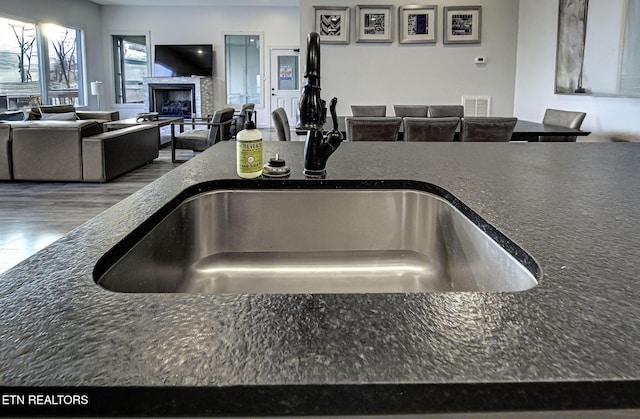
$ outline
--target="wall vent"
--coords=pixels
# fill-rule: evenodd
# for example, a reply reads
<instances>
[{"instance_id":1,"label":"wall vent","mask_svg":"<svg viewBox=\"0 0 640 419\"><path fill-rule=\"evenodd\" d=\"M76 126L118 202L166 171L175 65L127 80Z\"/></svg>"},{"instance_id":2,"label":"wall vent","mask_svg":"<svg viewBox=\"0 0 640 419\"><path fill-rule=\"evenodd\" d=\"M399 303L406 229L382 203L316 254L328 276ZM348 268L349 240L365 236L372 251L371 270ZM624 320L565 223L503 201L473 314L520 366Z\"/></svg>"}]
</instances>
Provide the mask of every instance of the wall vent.
<instances>
[{"instance_id":1,"label":"wall vent","mask_svg":"<svg viewBox=\"0 0 640 419\"><path fill-rule=\"evenodd\" d=\"M462 96L462 104L464 107L464 115L470 117L485 117L490 116L490 112L491 96Z\"/></svg>"}]
</instances>

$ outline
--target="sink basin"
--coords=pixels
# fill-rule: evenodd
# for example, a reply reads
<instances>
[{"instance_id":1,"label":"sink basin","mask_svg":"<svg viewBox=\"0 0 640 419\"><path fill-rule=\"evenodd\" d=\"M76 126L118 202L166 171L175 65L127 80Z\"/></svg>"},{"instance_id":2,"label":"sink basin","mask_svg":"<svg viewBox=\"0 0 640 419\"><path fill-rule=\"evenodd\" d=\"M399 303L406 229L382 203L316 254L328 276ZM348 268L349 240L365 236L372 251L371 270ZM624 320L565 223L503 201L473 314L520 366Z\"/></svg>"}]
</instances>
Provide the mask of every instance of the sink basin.
<instances>
[{"instance_id":1,"label":"sink basin","mask_svg":"<svg viewBox=\"0 0 640 419\"><path fill-rule=\"evenodd\" d=\"M407 293L476 291L489 292L511 292L527 290L537 285L541 275L539 267L531 256L445 190L425 183L409 181L315 182L289 180L285 181L229 181L197 187L174 200L116 246L101 259L94 271L95 280L101 287L118 292L153 293Z\"/></svg>"}]
</instances>

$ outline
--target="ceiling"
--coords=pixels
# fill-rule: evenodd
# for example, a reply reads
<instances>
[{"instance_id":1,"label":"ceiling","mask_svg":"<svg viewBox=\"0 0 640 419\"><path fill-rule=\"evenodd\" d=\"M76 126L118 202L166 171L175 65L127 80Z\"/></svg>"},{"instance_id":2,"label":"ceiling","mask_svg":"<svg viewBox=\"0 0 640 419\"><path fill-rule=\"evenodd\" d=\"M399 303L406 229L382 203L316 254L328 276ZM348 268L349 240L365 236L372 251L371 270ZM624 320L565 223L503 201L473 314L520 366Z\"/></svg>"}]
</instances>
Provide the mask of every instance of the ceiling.
<instances>
[{"instance_id":1,"label":"ceiling","mask_svg":"<svg viewBox=\"0 0 640 419\"><path fill-rule=\"evenodd\" d=\"M235 0L231 1L227 0L180 0L179 2L175 0L89 0L98 4L108 6L116 5L117 6L222 6L266 6L270 7L277 6L299 7L299 0Z\"/></svg>"}]
</instances>

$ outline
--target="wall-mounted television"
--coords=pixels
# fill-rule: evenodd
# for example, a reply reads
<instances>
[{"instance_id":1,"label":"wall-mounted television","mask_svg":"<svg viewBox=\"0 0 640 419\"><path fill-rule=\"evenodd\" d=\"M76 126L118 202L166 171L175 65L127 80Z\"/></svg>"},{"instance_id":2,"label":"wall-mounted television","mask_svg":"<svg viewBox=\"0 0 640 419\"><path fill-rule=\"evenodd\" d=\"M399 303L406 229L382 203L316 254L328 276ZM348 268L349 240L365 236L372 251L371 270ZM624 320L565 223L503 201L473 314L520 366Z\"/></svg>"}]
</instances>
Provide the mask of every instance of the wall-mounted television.
<instances>
[{"instance_id":1,"label":"wall-mounted television","mask_svg":"<svg viewBox=\"0 0 640 419\"><path fill-rule=\"evenodd\" d=\"M156 77L183 77L196 76L213 77L213 46L210 44L193 44L191 45L155 45L154 52L154 66L153 75Z\"/></svg>"}]
</instances>

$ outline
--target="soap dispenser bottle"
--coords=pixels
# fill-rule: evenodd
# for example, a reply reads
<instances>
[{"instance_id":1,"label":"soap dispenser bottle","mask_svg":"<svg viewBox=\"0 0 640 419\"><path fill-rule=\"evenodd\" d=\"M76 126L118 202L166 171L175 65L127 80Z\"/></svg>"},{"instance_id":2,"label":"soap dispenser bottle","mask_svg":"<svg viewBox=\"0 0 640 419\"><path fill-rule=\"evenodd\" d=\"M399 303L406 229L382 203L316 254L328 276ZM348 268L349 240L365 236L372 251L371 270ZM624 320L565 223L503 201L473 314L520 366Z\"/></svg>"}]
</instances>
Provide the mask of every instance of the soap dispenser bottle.
<instances>
[{"instance_id":1,"label":"soap dispenser bottle","mask_svg":"<svg viewBox=\"0 0 640 419\"><path fill-rule=\"evenodd\" d=\"M262 157L262 135L260 130L256 129L255 118L255 111L251 110L247 110L245 125L243 130L236 135L237 149L237 174L242 178L251 179L261 176L263 168Z\"/></svg>"}]
</instances>

